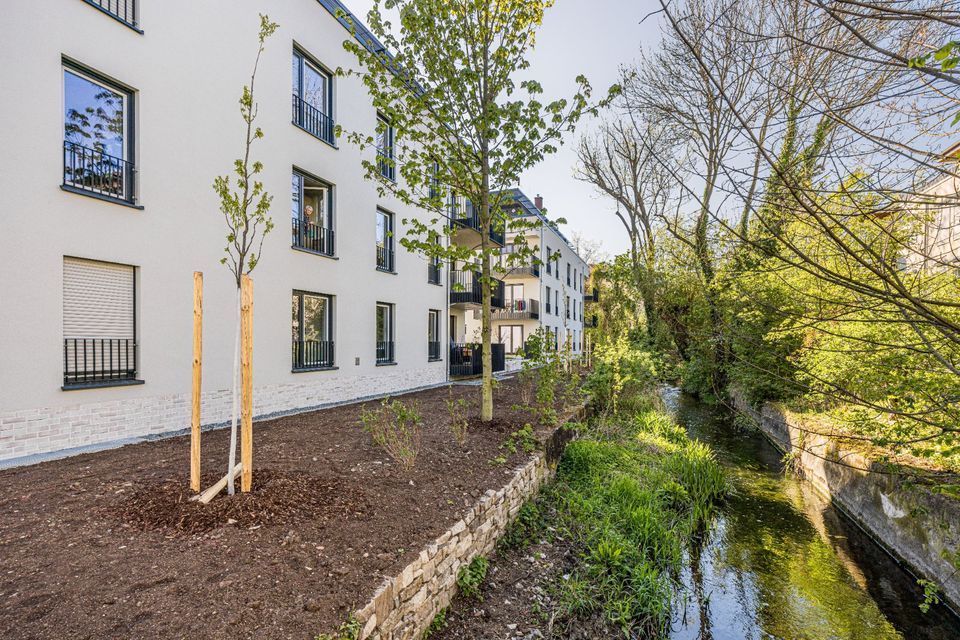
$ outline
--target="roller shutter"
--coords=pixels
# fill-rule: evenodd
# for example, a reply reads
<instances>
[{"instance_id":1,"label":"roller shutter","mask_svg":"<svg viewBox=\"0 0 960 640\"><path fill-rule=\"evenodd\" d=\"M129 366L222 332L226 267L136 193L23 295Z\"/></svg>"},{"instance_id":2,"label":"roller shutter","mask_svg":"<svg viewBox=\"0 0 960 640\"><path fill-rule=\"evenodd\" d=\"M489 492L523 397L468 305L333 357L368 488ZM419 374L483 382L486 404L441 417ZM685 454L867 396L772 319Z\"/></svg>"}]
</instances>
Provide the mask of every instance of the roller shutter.
<instances>
[{"instance_id":1,"label":"roller shutter","mask_svg":"<svg viewBox=\"0 0 960 640\"><path fill-rule=\"evenodd\" d=\"M82 338L104 338L134 340L135 270L132 266L65 257L63 267L63 335L65 339Z\"/></svg>"}]
</instances>

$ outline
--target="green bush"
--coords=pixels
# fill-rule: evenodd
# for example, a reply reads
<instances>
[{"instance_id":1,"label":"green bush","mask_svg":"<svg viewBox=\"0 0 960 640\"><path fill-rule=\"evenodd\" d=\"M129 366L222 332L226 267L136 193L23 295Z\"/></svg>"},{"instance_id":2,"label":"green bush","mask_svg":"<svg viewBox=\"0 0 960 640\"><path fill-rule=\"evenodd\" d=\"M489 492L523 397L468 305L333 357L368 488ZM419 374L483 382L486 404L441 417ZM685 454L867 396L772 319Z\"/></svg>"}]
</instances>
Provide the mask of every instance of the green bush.
<instances>
[{"instance_id":1,"label":"green bush","mask_svg":"<svg viewBox=\"0 0 960 640\"><path fill-rule=\"evenodd\" d=\"M482 584L486 576L489 566L489 562L485 557L478 556L468 565L461 567L458 573L456 583L461 594L467 598L479 598L480 590Z\"/></svg>"}]
</instances>

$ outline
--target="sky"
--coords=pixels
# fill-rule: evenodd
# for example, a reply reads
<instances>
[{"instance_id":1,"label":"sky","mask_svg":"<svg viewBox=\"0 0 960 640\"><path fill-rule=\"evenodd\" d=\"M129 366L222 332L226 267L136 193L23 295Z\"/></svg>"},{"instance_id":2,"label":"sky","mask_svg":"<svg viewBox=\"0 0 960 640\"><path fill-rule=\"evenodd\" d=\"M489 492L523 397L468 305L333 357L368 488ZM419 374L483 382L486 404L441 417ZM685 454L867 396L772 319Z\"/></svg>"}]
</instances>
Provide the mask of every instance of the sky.
<instances>
[{"instance_id":1,"label":"sky","mask_svg":"<svg viewBox=\"0 0 960 640\"><path fill-rule=\"evenodd\" d=\"M538 79L544 88L543 101L574 95L576 75L584 74L593 87L595 98L605 93L607 88L617 82L620 65L636 62L641 47L654 48L659 40L659 16L644 17L659 8L658 0L594 0L587 2L556 0L555 5L546 12L543 24L538 33L536 46L530 56L531 65L529 75ZM581 123L575 135L566 138L560 150L523 175L519 186L530 199L542 194L549 218L565 218L568 224L560 228L569 239L574 231L600 243L602 251L610 256L627 251L628 243L624 228L616 218L612 201L599 195L589 184L576 180L573 176L576 159L575 145L579 137L595 128L596 122L591 118ZM372 4L372 0L343 0L349 9L363 21Z\"/></svg>"}]
</instances>

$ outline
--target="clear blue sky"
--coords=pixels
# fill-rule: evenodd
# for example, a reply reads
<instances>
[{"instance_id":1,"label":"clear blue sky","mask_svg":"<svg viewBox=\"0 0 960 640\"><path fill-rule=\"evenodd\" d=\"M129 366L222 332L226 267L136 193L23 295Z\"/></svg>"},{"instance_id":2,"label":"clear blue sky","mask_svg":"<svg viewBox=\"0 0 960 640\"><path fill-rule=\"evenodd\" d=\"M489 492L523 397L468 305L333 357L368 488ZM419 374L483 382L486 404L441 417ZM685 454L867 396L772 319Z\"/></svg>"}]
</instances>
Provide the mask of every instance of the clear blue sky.
<instances>
[{"instance_id":1,"label":"clear blue sky","mask_svg":"<svg viewBox=\"0 0 960 640\"><path fill-rule=\"evenodd\" d=\"M641 22L646 15L660 7L656 0L593 0L589 2L557 0L555 6L547 11L531 60L531 74L543 84L546 100L572 95L575 88L574 78L580 73L587 77L598 94L617 81L619 65L635 61L641 47L655 48L659 39L659 16L652 16ZM566 234L575 231L602 243L604 251L611 255L625 251L628 245L623 228L614 216L612 203L598 196L590 185L574 180L573 173L576 157L573 147L582 130L568 140L559 152L525 174L519 186L531 199L539 192L551 218L564 217L569 223L563 230ZM343 0L349 9L363 20L373 3L369 0Z\"/></svg>"}]
</instances>

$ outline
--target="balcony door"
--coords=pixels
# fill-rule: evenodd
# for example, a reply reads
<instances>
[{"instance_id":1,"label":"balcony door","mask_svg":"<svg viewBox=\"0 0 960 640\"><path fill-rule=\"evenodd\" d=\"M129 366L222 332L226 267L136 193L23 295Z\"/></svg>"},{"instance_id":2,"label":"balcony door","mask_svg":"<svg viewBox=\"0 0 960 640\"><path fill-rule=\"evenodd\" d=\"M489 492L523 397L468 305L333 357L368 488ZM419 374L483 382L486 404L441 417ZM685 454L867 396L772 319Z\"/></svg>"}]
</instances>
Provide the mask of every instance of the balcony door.
<instances>
[{"instance_id":1,"label":"balcony door","mask_svg":"<svg viewBox=\"0 0 960 640\"><path fill-rule=\"evenodd\" d=\"M505 286L505 308L514 311L523 311L524 289L524 284L509 284Z\"/></svg>"},{"instance_id":2,"label":"balcony door","mask_svg":"<svg viewBox=\"0 0 960 640\"><path fill-rule=\"evenodd\" d=\"M523 329L522 325L501 325L499 328L499 342L504 345L506 354L516 354L523 346Z\"/></svg>"}]
</instances>

